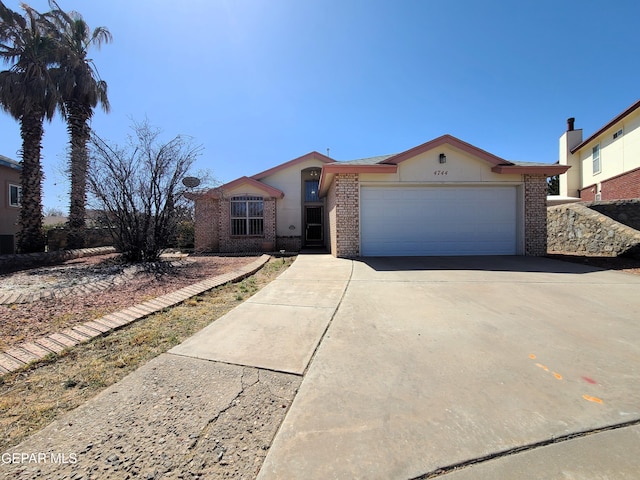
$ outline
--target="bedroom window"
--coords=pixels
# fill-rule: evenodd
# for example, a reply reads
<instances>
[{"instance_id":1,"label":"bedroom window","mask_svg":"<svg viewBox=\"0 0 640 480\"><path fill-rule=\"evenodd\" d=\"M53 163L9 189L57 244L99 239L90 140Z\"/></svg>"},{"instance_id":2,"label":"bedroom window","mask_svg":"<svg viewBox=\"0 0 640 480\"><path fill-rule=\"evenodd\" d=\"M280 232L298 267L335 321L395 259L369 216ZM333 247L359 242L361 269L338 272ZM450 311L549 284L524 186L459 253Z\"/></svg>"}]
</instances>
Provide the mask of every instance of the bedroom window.
<instances>
[{"instance_id":1,"label":"bedroom window","mask_svg":"<svg viewBox=\"0 0 640 480\"><path fill-rule=\"evenodd\" d=\"M22 192L22 188L17 185L9 184L9 205L13 207L20 207L21 203Z\"/></svg>"},{"instance_id":2,"label":"bedroom window","mask_svg":"<svg viewBox=\"0 0 640 480\"><path fill-rule=\"evenodd\" d=\"M263 213L264 209L264 202L262 197L254 196L240 196L231 198L231 236L259 236L263 235L264 217Z\"/></svg>"},{"instance_id":3,"label":"bedroom window","mask_svg":"<svg viewBox=\"0 0 640 480\"><path fill-rule=\"evenodd\" d=\"M592 160L593 168L592 173L595 174L600 173L601 169L600 152L600 145L598 144L592 148Z\"/></svg>"}]
</instances>

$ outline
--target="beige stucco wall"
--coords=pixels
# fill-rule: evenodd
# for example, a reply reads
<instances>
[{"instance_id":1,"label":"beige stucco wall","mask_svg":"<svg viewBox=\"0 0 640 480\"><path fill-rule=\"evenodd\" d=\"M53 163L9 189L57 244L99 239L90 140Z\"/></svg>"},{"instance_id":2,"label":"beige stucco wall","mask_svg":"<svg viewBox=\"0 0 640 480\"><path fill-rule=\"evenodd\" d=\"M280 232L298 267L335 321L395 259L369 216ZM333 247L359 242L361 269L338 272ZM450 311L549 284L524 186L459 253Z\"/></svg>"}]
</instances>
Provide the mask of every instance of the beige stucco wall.
<instances>
[{"instance_id":1,"label":"beige stucco wall","mask_svg":"<svg viewBox=\"0 0 640 480\"><path fill-rule=\"evenodd\" d=\"M581 166L581 184L582 188L604 181L612 177L640 167L640 108L591 141L574 154L579 158ZM593 175L592 160L592 148L599 143L600 145L600 152L601 172ZM614 140L612 135L623 128L623 135Z\"/></svg>"},{"instance_id":2,"label":"beige stucco wall","mask_svg":"<svg viewBox=\"0 0 640 480\"><path fill-rule=\"evenodd\" d=\"M276 188L284 192L285 196L277 201L276 222L276 236L299 236L303 234L301 205L302 199L301 171L308 168L314 167L321 168L324 164L321 160L310 159L287 168L278 171L273 174L260 179L261 182ZM290 226L294 227L292 230Z\"/></svg>"},{"instance_id":3,"label":"beige stucco wall","mask_svg":"<svg viewBox=\"0 0 640 480\"><path fill-rule=\"evenodd\" d=\"M582 128L576 130L566 131L561 137L559 141L559 164L564 165L569 165L571 168L564 174L559 176L559 195L563 197L579 197L579 191L581 179L581 163L578 155L571 154L571 149L577 146L582 140Z\"/></svg>"},{"instance_id":4,"label":"beige stucco wall","mask_svg":"<svg viewBox=\"0 0 640 480\"><path fill-rule=\"evenodd\" d=\"M421 154L400 163L396 174L380 174L364 173L360 174L360 183L389 183L474 183L478 182L487 183L522 183L522 175L508 175L491 172L491 166L486 162L476 158L460 150L445 145ZM439 153L444 153L447 158L444 164L439 163Z\"/></svg>"},{"instance_id":5,"label":"beige stucco wall","mask_svg":"<svg viewBox=\"0 0 640 480\"><path fill-rule=\"evenodd\" d=\"M511 180L500 174L492 172L487 163L451 146L444 145L434 150L426 152L399 164L399 173L400 181L454 182L506 182ZM446 163L439 164L439 154L443 152L446 156Z\"/></svg>"}]
</instances>

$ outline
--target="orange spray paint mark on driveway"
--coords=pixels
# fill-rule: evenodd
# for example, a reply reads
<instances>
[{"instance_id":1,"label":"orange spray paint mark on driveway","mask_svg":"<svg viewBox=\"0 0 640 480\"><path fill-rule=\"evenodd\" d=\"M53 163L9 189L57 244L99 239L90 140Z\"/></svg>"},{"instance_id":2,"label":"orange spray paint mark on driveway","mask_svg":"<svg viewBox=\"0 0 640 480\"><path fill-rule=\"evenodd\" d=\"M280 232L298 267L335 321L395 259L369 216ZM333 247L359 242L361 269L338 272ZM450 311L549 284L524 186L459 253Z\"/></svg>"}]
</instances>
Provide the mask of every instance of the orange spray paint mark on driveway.
<instances>
[{"instance_id":1,"label":"orange spray paint mark on driveway","mask_svg":"<svg viewBox=\"0 0 640 480\"><path fill-rule=\"evenodd\" d=\"M548 372L549 370L547 366L546 368L546 366L539 363L536 363L536 367L537 366Z\"/></svg>"},{"instance_id":2,"label":"orange spray paint mark on driveway","mask_svg":"<svg viewBox=\"0 0 640 480\"><path fill-rule=\"evenodd\" d=\"M529 357L531 359L536 359L536 355L534 354L530 354Z\"/></svg>"},{"instance_id":3,"label":"orange spray paint mark on driveway","mask_svg":"<svg viewBox=\"0 0 640 480\"><path fill-rule=\"evenodd\" d=\"M562 375L556 372L553 372L554 377L559 380L562 380L563 379Z\"/></svg>"},{"instance_id":4,"label":"orange spray paint mark on driveway","mask_svg":"<svg viewBox=\"0 0 640 480\"><path fill-rule=\"evenodd\" d=\"M597 397L595 397L588 395L584 394L586 395L583 395L583 398L588 401L601 404L603 403L603 400Z\"/></svg>"}]
</instances>

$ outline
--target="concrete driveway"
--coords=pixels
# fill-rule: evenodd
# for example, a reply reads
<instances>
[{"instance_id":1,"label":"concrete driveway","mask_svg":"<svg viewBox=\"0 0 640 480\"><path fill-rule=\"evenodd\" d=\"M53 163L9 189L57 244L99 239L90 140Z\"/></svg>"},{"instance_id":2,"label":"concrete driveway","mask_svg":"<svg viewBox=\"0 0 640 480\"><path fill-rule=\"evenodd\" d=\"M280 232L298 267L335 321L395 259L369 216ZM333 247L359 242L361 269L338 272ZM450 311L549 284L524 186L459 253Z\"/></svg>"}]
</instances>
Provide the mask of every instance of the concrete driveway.
<instances>
[{"instance_id":1,"label":"concrete driveway","mask_svg":"<svg viewBox=\"0 0 640 480\"><path fill-rule=\"evenodd\" d=\"M351 261L323 256L301 256L284 276L309 280L301 298L304 303L312 290L324 300L315 315L321 323L313 331L314 342L300 343L305 352L289 371L305 373L301 386L259 473L258 479L408 479L437 477L448 480L514 478L614 479L637 478L640 467L640 276L600 270L542 258L516 257L380 258ZM306 330L310 318L301 309L297 315ZM282 302L296 302L290 295Z\"/></svg>"}]
</instances>

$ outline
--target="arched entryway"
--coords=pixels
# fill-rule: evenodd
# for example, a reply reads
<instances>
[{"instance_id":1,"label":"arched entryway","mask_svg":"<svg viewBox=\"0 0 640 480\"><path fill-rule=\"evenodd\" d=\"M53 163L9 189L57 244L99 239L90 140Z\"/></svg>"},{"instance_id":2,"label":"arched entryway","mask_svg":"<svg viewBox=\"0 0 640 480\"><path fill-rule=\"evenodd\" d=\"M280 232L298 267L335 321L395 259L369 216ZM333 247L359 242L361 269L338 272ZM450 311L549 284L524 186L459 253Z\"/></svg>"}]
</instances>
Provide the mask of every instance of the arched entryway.
<instances>
[{"instance_id":1,"label":"arched entryway","mask_svg":"<svg viewBox=\"0 0 640 480\"><path fill-rule=\"evenodd\" d=\"M325 214L325 200L319 196L319 185L321 169L317 167L313 167L302 170L301 175L302 222L303 228L302 243L303 247L324 247L326 235L325 232L326 227Z\"/></svg>"}]
</instances>

